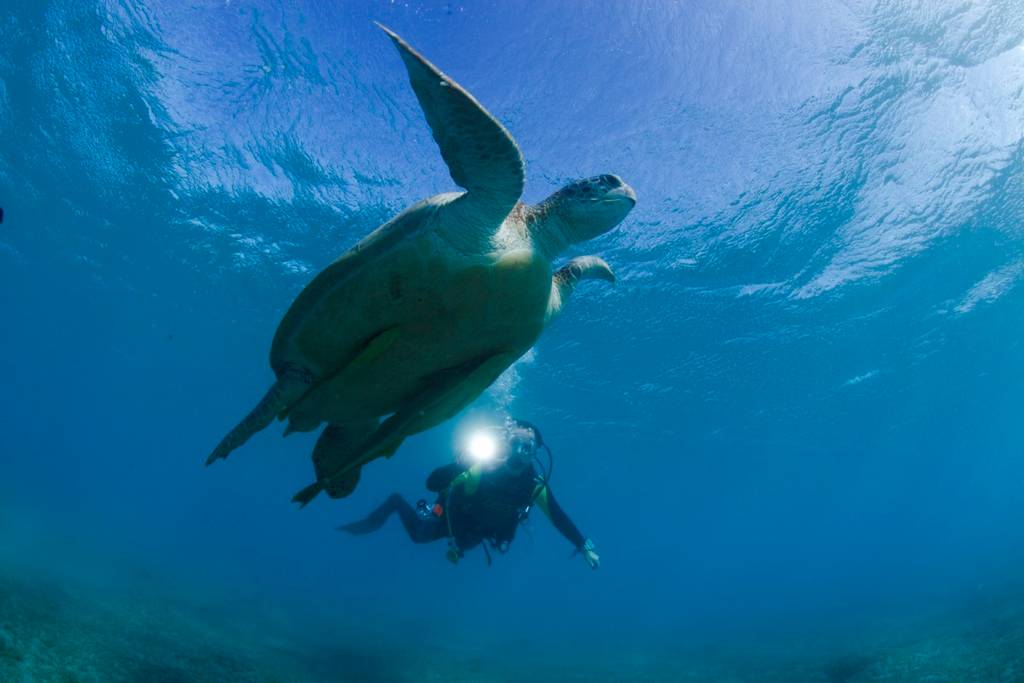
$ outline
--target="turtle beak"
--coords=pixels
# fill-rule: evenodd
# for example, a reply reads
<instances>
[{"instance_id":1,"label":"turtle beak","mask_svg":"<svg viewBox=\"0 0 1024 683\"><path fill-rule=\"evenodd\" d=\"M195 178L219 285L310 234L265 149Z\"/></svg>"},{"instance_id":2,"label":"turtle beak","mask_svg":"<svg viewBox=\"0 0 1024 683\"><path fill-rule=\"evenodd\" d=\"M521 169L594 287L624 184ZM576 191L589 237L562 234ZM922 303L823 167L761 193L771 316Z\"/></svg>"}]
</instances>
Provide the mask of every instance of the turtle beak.
<instances>
[{"instance_id":1,"label":"turtle beak","mask_svg":"<svg viewBox=\"0 0 1024 683\"><path fill-rule=\"evenodd\" d=\"M610 199L621 200L626 200L630 202L631 207L636 205L637 197L634 189L624 182L622 182L620 186L610 189L605 196Z\"/></svg>"}]
</instances>

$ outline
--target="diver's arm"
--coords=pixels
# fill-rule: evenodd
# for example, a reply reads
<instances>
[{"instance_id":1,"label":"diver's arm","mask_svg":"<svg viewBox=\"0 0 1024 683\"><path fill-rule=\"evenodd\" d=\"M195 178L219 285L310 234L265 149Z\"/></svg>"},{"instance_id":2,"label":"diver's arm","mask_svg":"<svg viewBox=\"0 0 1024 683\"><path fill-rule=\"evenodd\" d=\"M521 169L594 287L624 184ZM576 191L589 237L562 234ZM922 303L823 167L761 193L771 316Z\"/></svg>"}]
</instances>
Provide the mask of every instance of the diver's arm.
<instances>
[{"instance_id":1,"label":"diver's arm","mask_svg":"<svg viewBox=\"0 0 1024 683\"><path fill-rule=\"evenodd\" d=\"M538 504L559 532L575 547L577 551L582 553L590 566L596 569L599 565L599 557L595 551L593 542L585 538L558 503L546 485L542 484L536 498Z\"/></svg>"},{"instance_id":2,"label":"diver's arm","mask_svg":"<svg viewBox=\"0 0 1024 683\"><path fill-rule=\"evenodd\" d=\"M434 493L439 493L447 489L456 478L467 469L462 465L457 463L448 463L450 464L440 466L431 472L426 481L426 489Z\"/></svg>"},{"instance_id":3,"label":"diver's arm","mask_svg":"<svg viewBox=\"0 0 1024 683\"><path fill-rule=\"evenodd\" d=\"M449 486L449 490L461 489L464 495L472 495L478 488L483 470L481 465L474 464L454 479Z\"/></svg>"}]
</instances>

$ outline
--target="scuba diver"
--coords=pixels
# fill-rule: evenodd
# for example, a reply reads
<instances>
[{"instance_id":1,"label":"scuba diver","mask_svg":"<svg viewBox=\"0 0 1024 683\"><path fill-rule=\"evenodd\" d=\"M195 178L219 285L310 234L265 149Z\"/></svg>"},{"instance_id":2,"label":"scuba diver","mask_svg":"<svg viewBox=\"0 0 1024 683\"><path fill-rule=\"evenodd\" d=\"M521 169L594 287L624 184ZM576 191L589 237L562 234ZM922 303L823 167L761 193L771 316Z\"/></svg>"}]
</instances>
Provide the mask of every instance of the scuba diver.
<instances>
[{"instance_id":1,"label":"scuba diver","mask_svg":"<svg viewBox=\"0 0 1024 683\"><path fill-rule=\"evenodd\" d=\"M558 504L549 488L552 461L550 449L545 445L539 430L530 423L509 418L504 427L485 428L471 437L466 448L457 453L456 462L436 468L427 478L426 489L439 495L431 506L422 498L415 509L398 493L394 493L364 519L337 527L341 531L356 535L368 534L381 528L392 513L396 513L413 543L428 543L447 537L449 546L446 556L453 563L457 563L467 550L482 544L489 565L492 561L487 545L501 553L506 552L518 528L535 504L540 507L561 534L571 542L592 569L599 568L600 559L591 540L584 537ZM534 463L541 465L538 453L543 448L547 453L547 467L535 468Z\"/></svg>"}]
</instances>

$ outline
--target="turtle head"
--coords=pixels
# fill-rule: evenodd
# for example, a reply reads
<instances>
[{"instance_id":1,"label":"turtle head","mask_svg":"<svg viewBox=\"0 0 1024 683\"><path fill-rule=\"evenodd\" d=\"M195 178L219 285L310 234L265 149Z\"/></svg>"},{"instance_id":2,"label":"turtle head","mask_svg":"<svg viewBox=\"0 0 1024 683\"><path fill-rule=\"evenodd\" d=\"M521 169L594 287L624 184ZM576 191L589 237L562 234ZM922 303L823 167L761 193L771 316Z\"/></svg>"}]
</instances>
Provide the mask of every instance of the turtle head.
<instances>
[{"instance_id":1,"label":"turtle head","mask_svg":"<svg viewBox=\"0 0 1024 683\"><path fill-rule=\"evenodd\" d=\"M537 235L538 239L551 245L550 251L558 253L570 245L586 241L609 231L618 225L636 204L636 195L633 189L616 175L606 174L573 182L557 191L538 206L538 213L543 219Z\"/></svg>"}]
</instances>

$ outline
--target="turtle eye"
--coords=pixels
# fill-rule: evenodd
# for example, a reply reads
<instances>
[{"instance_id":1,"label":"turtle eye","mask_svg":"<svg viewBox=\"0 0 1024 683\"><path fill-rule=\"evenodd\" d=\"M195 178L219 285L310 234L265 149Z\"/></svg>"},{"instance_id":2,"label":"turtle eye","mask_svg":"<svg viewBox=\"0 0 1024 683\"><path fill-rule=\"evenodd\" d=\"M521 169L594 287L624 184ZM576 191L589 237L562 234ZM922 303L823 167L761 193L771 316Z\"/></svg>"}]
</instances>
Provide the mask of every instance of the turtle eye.
<instances>
[{"instance_id":1,"label":"turtle eye","mask_svg":"<svg viewBox=\"0 0 1024 683\"><path fill-rule=\"evenodd\" d=\"M608 174L604 174L599 177L600 181L604 184L610 188L614 188L620 186L621 182L616 176Z\"/></svg>"}]
</instances>

